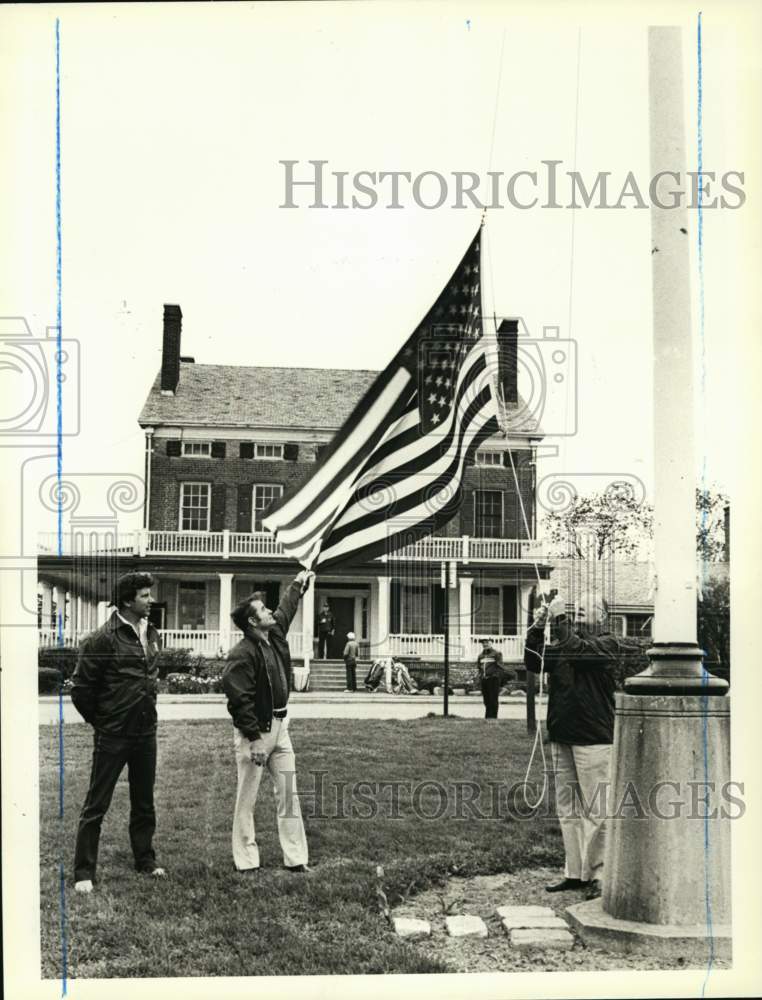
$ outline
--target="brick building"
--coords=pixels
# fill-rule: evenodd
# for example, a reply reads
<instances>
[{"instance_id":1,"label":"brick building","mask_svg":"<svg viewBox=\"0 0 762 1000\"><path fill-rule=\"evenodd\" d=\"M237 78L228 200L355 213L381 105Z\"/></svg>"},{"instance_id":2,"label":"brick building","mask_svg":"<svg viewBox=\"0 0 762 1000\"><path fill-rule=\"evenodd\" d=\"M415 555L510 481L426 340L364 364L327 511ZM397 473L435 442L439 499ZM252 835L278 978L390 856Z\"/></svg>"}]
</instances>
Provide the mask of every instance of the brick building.
<instances>
[{"instance_id":1,"label":"brick building","mask_svg":"<svg viewBox=\"0 0 762 1000\"><path fill-rule=\"evenodd\" d=\"M253 589L265 590L273 607L281 590L299 569L260 523L272 505L290 496L313 472L322 452L378 373L370 371L203 365L181 354L181 310L169 304L164 309L162 365L138 418L146 437L144 528L100 544L98 555L114 573L137 567L157 574L153 615L167 646L186 647L213 656L237 639L229 617L231 608ZM453 657L475 658L479 635L490 635L512 661L521 659L520 635L537 577L536 562L544 580L550 571L535 539L534 449L543 434L524 417L522 430L486 442L466 472L464 501L458 514L438 533L374 561L326 571L306 593L289 637L295 658L314 657L316 610L327 599L337 624L328 653L339 657L348 631L357 634L362 655L413 654L435 659L443 655L444 621L449 616ZM76 554L73 540L63 558L40 554L42 642L55 641L48 627L52 605L63 605L62 587L70 587L63 633L72 643L106 616L102 573L97 580L84 571L72 575ZM500 379L507 427L521 405L516 386L517 322L503 321L500 339ZM441 589L442 561L450 563L455 586ZM522 503L515 488L511 456L517 473Z\"/></svg>"}]
</instances>

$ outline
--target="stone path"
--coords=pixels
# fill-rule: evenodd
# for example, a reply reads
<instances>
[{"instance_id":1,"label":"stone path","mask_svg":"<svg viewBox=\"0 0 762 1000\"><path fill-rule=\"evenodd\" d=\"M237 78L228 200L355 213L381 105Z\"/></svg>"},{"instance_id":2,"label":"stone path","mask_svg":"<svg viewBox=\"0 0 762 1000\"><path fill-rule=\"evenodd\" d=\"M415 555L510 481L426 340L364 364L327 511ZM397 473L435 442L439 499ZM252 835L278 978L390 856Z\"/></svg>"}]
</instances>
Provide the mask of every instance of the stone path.
<instances>
[{"instance_id":1,"label":"stone path","mask_svg":"<svg viewBox=\"0 0 762 1000\"><path fill-rule=\"evenodd\" d=\"M531 905L518 906L505 904L494 908L504 930L510 936L510 944L516 948L567 949L573 947L574 939L565 920L555 914L550 907ZM469 914L452 914L445 917L446 934L455 939L469 937L488 938L489 932L486 923L480 916ZM430 937L431 933L431 922L418 918L394 917L395 932L401 937L410 938Z\"/></svg>"}]
</instances>

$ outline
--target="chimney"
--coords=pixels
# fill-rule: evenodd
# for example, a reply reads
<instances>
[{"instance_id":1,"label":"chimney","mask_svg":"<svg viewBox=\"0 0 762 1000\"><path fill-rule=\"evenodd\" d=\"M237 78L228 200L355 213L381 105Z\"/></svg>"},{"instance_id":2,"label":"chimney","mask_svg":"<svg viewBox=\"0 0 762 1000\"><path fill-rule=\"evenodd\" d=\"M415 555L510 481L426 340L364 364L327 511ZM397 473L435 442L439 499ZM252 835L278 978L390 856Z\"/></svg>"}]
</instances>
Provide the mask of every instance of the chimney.
<instances>
[{"instance_id":1,"label":"chimney","mask_svg":"<svg viewBox=\"0 0 762 1000\"><path fill-rule=\"evenodd\" d=\"M723 557L724 561L728 563L730 562L730 506L729 504L724 507L724 534Z\"/></svg>"},{"instance_id":2,"label":"chimney","mask_svg":"<svg viewBox=\"0 0 762 1000\"><path fill-rule=\"evenodd\" d=\"M518 388L517 384L518 372L517 354L518 350L518 319L503 319L497 332L499 363L498 376L504 400L507 405L518 405Z\"/></svg>"},{"instance_id":3,"label":"chimney","mask_svg":"<svg viewBox=\"0 0 762 1000\"><path fill-rule=\"evenodd\" d=\"M179 305L164 305L161 381L160 385L162 393L173 395L179 382L180 370L180 349L182 314Z\"/></svg>"}]
</instances>

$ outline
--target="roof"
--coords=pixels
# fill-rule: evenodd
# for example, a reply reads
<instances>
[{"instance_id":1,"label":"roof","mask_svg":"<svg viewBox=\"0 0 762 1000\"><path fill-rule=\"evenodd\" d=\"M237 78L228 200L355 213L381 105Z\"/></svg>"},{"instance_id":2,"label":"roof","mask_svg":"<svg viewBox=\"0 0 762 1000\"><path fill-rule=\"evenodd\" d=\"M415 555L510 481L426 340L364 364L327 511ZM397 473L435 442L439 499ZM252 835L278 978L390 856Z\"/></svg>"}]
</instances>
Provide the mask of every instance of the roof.
<instances>
[{"instance_id":1,"label":"roof","mask_svg":"<svg viewBox=\"0 0 762 1000\"><path fill-rule=\"evenodd\" d=\"M207 365L181 362L179 382L175 394L161 394L159 373L156 377L138 419L142 426L185 426L261 428L312 428L316 430L337 431L380 372L369 370L323 369L314 368ZM523 410L519 433L541 436L537 420L527 414L520 399L518 406L504 407L505 423L510 427L512 413Z\"/></svg>"},{"instance_id":2,"label":"roof","mask_svg":"<svg viewBox=\"0 0 762 1000\"><path fill-rule=\"evenodd\" d=\"M141 425L191 425L241 427L308 427L335 431L348 417L359 398L370 386L378 373L366 370L355 370L207 365L181 363L179 384L174 395L162 395L160 388L160 372L156 378L138 419Z\"/></svg>"}]
</instances>

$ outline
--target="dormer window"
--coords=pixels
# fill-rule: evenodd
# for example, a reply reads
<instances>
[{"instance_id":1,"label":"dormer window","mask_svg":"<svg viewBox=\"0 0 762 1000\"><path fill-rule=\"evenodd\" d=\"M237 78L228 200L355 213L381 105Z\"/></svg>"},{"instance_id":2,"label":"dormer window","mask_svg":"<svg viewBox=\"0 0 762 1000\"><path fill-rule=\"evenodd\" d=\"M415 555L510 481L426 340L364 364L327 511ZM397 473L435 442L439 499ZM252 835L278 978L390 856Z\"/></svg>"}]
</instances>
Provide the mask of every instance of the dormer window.
<instances>
[{"instance_id":1,"label":"dormer window","mask_svg":"<svg viewBox=\"0 0 762 1000\"><path fill-rule=\"evenodd\" d=\"M257 443L255 446L255 459L280 460L284 459L284 448L283 444Z\"/></svg>"},{"instance_id":2,"label":"dormer window","mask_svg":"<svg viewBox=\"0 0 762 1000\"><path fill-rule=\"evenodd\" d=\"M476 464L480 466L500 466L503 464L502 457L502 452L494 451L478 450L476 453Z\"/></svg>"},{"instance_id":3,"label":"dormer window","mask_svg":"<svg viewBox=\"0 0 762 1000\"><path fill-rule=\"evenodd\" d=\"M211 457L211 442L207 441L182 441L182 457Z\"/></svg>"}]
</instances>

